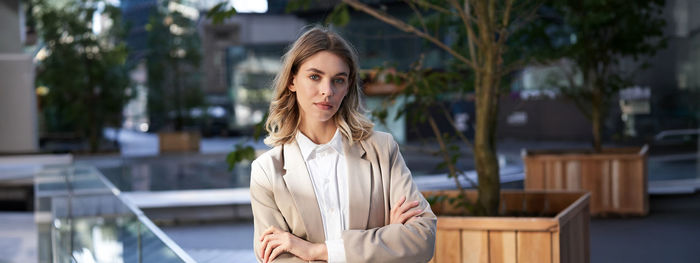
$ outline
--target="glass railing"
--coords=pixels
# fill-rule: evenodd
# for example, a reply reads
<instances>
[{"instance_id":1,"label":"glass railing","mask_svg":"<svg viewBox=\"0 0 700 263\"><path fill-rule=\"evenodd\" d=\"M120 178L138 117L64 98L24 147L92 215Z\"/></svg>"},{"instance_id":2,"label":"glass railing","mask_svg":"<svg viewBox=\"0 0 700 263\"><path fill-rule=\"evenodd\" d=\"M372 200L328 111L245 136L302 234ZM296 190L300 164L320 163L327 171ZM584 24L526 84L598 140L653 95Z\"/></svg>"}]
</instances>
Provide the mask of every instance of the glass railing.
<instances>
[{"instance_id":1,"label":"glass railing","mask_svg":"<svg viewBox=\"0 0 700 263\"><path fill-rule=\"evenodd\" d=\"M39 244L38 248L39 262L107 262L111 263L172 262L196 262L156 226L135 206L120 196L120 191L111 184L98 170L91 166L62 165L46 167L35 176L36 220L39 236Z\"/></svg>"}]
</instances>

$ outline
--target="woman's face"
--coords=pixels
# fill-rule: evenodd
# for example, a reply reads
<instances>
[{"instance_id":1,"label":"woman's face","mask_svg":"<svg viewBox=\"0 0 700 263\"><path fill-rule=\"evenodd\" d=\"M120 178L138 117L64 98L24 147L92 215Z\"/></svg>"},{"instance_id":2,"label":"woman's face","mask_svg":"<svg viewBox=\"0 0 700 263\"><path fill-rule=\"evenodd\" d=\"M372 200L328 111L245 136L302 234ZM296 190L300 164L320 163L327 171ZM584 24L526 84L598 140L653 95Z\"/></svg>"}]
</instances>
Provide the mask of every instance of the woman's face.
<instances>
[{"instance_id":1,"label":"woman's face","mask_svg":"<svg viewBox=\"0 0 700 263\"><path fill-rule=\"evenodd\" d=\"M303 121L314 121L325 122L331 119L338 109L349 88L349 66L339 56L327 51L321 51L308 58L300 67L297 73L293 76L293 80L289 87L291 91L295 92L301 115Z\"/></svg>"}]
</instances>

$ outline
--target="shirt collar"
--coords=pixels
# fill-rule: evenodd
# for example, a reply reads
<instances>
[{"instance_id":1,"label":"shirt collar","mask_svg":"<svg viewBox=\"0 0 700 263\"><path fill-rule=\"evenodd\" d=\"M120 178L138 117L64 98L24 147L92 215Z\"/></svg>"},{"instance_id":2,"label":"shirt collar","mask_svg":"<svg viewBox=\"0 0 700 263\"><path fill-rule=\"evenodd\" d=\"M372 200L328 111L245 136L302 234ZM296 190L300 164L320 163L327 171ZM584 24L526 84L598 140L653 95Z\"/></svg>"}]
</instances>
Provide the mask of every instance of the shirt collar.
<instances>
[{"instance_id":1,"label":"shirt collar","mask_svg":"<svg viewBox=\"0 0 700 263\"><path fill-rule=\"evenodd\" d=\"M328 143L321 145L317 144L312 141L305 135L301 131L297 131L296 138L297 143L299 146L304 160L308 160L311 155L317 148L325 146L329 146L341 155L344 155L343 150L342 139L342 135L337 128L336 131L332 139Z\"/></svg>"}]
</instances>

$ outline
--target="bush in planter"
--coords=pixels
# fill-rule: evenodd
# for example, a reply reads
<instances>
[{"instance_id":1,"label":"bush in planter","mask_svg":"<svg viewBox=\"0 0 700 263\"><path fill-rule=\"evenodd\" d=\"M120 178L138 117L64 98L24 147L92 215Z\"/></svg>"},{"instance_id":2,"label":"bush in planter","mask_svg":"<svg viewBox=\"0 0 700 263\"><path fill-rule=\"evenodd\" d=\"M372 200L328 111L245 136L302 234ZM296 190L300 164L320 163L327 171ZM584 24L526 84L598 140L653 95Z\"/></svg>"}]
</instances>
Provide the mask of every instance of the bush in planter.
<instances>
[{"instance_id":1,"label":"bush in planter","mask_svg":"<svg viewBox=\"0 0 700 263\"><path fill-rule=\"evenodd\" d=\"M121 12L119 8L104 1L63 1L59 3L43 0L28 1L31 21L36 23L38 34L41 40L43 57L38 55L36 85L42 88L37 89L37 94L45 94L38 98L47 132L59 135L66 134L80 138L88 138L90 152L96 152L100 150L103 128L107 126L121 126L123 108L134 94L128 75L130 66L127 62L128 50L124 40L126 31L121 19ZM103 14L112 21L112 26L99 33L95 33L90 22L100 5L104 5Z\"/></svg>"},{"instance_id":2,"label":"bush in planter","mask_svg":"<svg viewBox=\"0 0 700 263\"><path fill-rule=\"evenodd\" d=\"M416 22L412 25L356 0L343 0L342 2L404 31L420 36L444 50L455 58L455 69L471 71L476 103L476 131L473 145L464 137L459 138L473 148L479 183L477 193L465 191L459 184L455 163L459 155L458 147L449 144L448 137L438 128L432 115L426 114L418 117L428 121L440 146L440 153L459 190L447 194L424 192L426 196L440 202L436 203L436 214L440 215L443 206L462 208L459 214L480 215L487 217L439 216L434 262L489 262L512 261L535 262L589 262L588 223L588 194L576 193L556 209L557 217L541 220L529 218L488 217L498 215L501 207L526 210L527 196L513 200L500 191L499 169L495 154L495 130L501 81L513 70L518 68L527 59L511 52L518 49L509 45L508 37L524 24L538 8L537 4L525 2L513 7L513 1L448 1L445 7L431 1L406 1L416 14ZM453 75L422 70L420 66L415 66L410 72L392 79L406 87L403 93L416 99L421 109L427 109L440 93L460 90L450 90L454 81L465 80L464 74ZM445 21L448 27L464 34L457 34L457 40L450 46L432 35L428 29ZM535 206L546 212L549 201L540 201ZM515 35L514 40L523 40L524 36ZM537 227L530 226L530 222L539 222ZM555 203L566 198L552 198ZM546 198L541 195L532 195L540 199ZM423 10L429 12L427 20ZM449 120L450 114L443 111ZM477 229L468 226L482 227Z\"/></svg>"},{"instance_id":3,"label":"bush in planter","mask_svg":"<svg viewBox=\"0 0 700 263\"><path fill-rule=\"evenodd\" d=\"M413 34L424 39L452 56L452 73L429 72L417 67L398 81L405 82L407 87L403 94L410 94L424 106L431 105L438 94L445 95L446 92L465 92L469 86L473 87L476 102L475 131L474 143L470 143L464 138L459 138L473 148L479 184L478 189L478 200L473 203L473 212L478 215L496 215L498 211L500 186L499 169L495 150L495 132L499 97L505 77L525 63L526 58L518 53L517 45L510 45L510 37L531 20L539 6L531 0L514 5L514 1L447 1L443 3L436 3L429 1L408 1L407 3L415 13L415 19L410 23L394 17L378 8L373 7L356 0L343 0L341 6L335 10L343 10L342 5L347 5L372 16L401 30ZM437 140L450 175L454 178L460 191L464 192L457 179L456 160L459 156L455 153L455 147L448 143L430 115L420 116L429 122ZM456 39L451 43L447 43L437 37L443 27L458 33L451 35ZM473 81L468 87L453 88L466 79ZM469 72L469 78L465 78L463 72ZM462 198L464 204L471 203ZM520 40L518 35L512 40Z\"/></svg>"},{"instance_id":4,"label":"bush in planter","mask_svg":"<svg viewBox=\"0 0 700 263\"><path fill-rule=\"evenodd\" d=\"M636 62L641 57L651 56L666 45L666 39L663 35L664 19L660 17L665 0L624 1L552 0L547 3L552 7L549 17L528 28L531 34L540 36L544 40L535 52L542 61L558 59L548 77L549 85L575 104L583 114L591 121L594 151L528 151L523 156L526 167L526 189L585 189L592 192L591 212L599 216L607 213L645 215L648 211L646 160L646 147L624 151L602 148L603 124L612 100L617 97L619 91L631 84L635 72L646 67L647 63L639 63L638 69L630 67L632 61Z\"/></svg>"},{"instance_id":5,"label":"bush in planter","mask_svg":"<svg viewBox=\"0 0 700 263\"><path fill-rule=\"evenodd\" d=\"M185 127L196 125L198 117L194 116L193 110L198 108L205 112L204 107L204 96L200 87L201 81L200 67L201 57L201 45L196 26L197 21L176 10L172 11L167 7L174 1L159 1L156 10L152 13L146 28L148 35L147 41L148 51L145 56L148 76L148 112L152 130L157 130L166 127L176 131L183 131Z\"/></svg>"},{"instance_id":6,"label":"bush in planter","mask_svg":"<svg viewBox=\"0 0 700 263\"><path fill-rule=\"evenodd\" d=\"M631 85L635 73L649 65L639 59L653 56L657 51L666 47L667 38L663 36L663 30L666 24L661 14L665 5L665 0L617 1L575 0L548 0L547 4L551 9L548 16L528 28L528 34L540 37L539 45L530 45L534 49L529 51L546 64L556 61L553 66L559 70L550 73L548 86L558 91L577 106L582 113L592 122L593 146L598 153L602 150L602 138L603 126L610 104L620 90Z\"/></svg>"}]
</instances>

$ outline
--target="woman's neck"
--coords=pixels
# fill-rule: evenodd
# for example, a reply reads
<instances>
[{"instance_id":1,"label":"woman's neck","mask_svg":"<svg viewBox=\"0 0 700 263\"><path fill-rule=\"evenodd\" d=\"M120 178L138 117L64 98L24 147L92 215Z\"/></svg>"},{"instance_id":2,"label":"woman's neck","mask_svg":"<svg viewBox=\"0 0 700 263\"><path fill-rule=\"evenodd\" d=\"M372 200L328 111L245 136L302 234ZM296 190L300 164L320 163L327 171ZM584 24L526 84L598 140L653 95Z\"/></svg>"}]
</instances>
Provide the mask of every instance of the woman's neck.
<instances>
[{"instance_id":1,"label":"woman's neck","mask_svg":"<svg viewBox=\"0 0 700 263\"><path fill-rule=\"evenodd\" d=\"M302 121L299 130L301 132L308 138L312 141L317 144L325 144L329 142L333 137L336 131L337 126L333 120L331 120L324 122L320 122L310 123Z\"/></svg>"}]
</instances>

